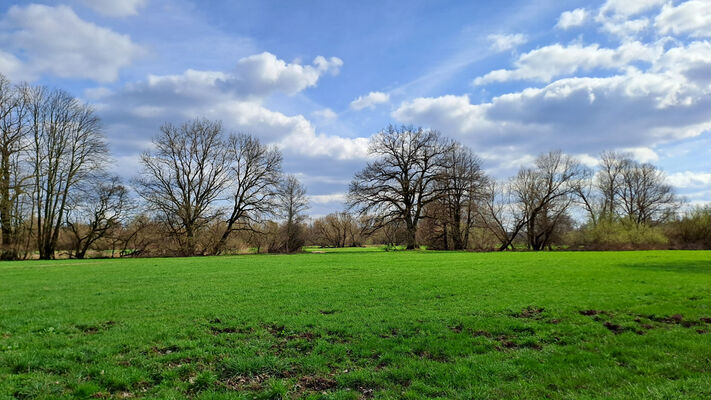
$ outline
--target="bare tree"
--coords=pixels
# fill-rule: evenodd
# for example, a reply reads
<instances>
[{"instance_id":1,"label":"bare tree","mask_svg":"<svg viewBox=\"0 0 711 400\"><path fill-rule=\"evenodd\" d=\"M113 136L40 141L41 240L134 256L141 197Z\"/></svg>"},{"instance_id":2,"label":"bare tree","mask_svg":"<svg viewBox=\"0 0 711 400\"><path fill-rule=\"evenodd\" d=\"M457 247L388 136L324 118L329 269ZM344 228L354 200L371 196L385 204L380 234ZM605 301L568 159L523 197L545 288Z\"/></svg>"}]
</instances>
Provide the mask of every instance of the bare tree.
<instances>
[{"instance_id":1,"label":"bare tree","mask_svg":"<svg viewBox=\"0 0 711 400\"><path fill-rule=\"evenodd\" d=\"M84 104L64 91L34 87L29 92L29 114L32 139L31 148L31 160L34 182L33 192L35 212L36 238L41 259L52 259L54 255L60 231L65 221L66 212L69 206L70 194L78 184L91 175L104 168L108 151L100 127L100 121L90 106Z\"/></svg>"},{"instance_id":2,"label":"bare tree","mask_svg":"<svg viewBox=\"0 0 711 400\"><path fill-rule=\"evenodd\" d=\"M228 188L231 192L232 210L228 216L225 229L213 251L216 255L220 253L231 233L237 230L255 230L254 225L261 222L263 216L273 214L276 207L275 201L279 183L281 178L281 168L282 156L277 148L264 145L255 137L248 135L241 134L230 137L228 143L230 155L230 166L227 171L229 182Z\"/></svg>"},{"instance_id":3,"label":"bare tree","mask_svg":"<svg viewBox=\"0 0 711 400\"><path fill-rule=\"evenodd\" d=\"M594 226L601 220L609 221L618 218L623 218L637 224L648 224L661 221L669 215L669 211L678 202L671 186L666 184L664 174L653 165L648 163L640 163L632 159L630 154L607 151L601 154L599 167L596 174L590 170L586 170L575 186L575 191L580 202L590 217L590 221Z\"/></svg>"},{"instance_id":4,"label":"bare tree","mask_svg":"<svg viewBox=\"0 0 711 400\"><path fill-rule=\"evenodd\" d=\"M287 175L280 184L277 194L278 214L284 221L284 234L282 247L284 251L288 253L298 251L303 245L303 240L302 223L305 217L303 213L308 209L308 201L305 188L294 175Z\"/></svg>"},{"instance_id":5,"label":"bare tree","mask_svg":"<svg viewBox=\"0 0 711 400\"><path fill-rule=\"evenodd\" d=\"M511 185L503 184L490 179L483 187L478 203L478 207L475 208L476 219L476 223L495 237L500 244L498 251L511 250L514 242L526 225L526 217L516 205L511 192Z\"/></svg>"},{"instance_id":6,"label":"bare tree","mask_svg":"<svg viewBox=\"0 0 711 400\"><path fill-rule=\"evenodd\" d=\"M468 245L470 232L475 222L475 209L483 187L486 182L486 177L481 168L479 159L467 148L459 144L450 147L444 155L446 161L439 182L442 192L441 200L446 217L444 233L445 243L444 247L459 250L465 249ZM451 238L451 247L447 242L447 237Z\"/></svg>"},{"instance_id":7,"label":"bare tree","mask_svg":"<svg viewBox=\"0 0 711 400\"><path fill-rule=\"evenodd\" d=\"M67 224L71 233L74 246L74 256L79 259L83 259L91 246L103 238L113 229L120 225L129 207L127 190L121 183L118 177L105 178L101 176L89 184L76 201L73 208L68 211Z\"/></svg>"},{"instance_id":8,"label":"bare tree","mask_svg":"<svg viewBox=\"0 0 711 400\"><path fill-rule=\"evenodd\" d=\"M525 226L528 246L533 250L542 250L551 245L551 240L558 224L568 217L566 213L573 200L572 195L575 191L574 182L578 180L582 174L580 164L573 158L559 151L555 151L539 156L533 168L522 168L512 182L512 191L516 199Z\"/></svg>"},{"instance_id":9,"label":"bare tree","mask_svg":"<svg viewBox=\"0 0 711 400\"><path fill-rule=\"evenodd\" d=\"M229 152L222 137L222 126L220 122L215 122L204 119L196 119L184 123L178 127L167 123L161 127L161 133L153 139L155 150L144 153L141 157L142 170L140 178L136 180L137 193L144 199L151 210L157 213L166 225L171 235L178 241L180 254L190 256L203 252L198 252L196 241L197 235L206 224L218 216L219 212L214 202L223 191L229 179Z\"/></svg>"},{"instance_id":10,"label":"bare tree","mask_svg":"<svg viewBox=\"0 0 711 400\"><path fill-rule=\"evenodd\" d=\"M357 209L360 214L380 214L385 222L400 220L405 224L408 233L407 248L412 249L417 247L416 233L418 224L425 216L424 210L427 205L437 199L443 191L436 184L446 160L443 156L453 146L450 142L442 138L439 132L420 128L390 126L371 139L370 151L377 159L367 164L366 168L356 174L350 185L348 199L349 206Z\"/></svg>"},{"instance_id":11,"label":"bare tree","mask_svg":"<svg viewBox=\"0 0 711 400\"><path fill-rule=\"evenodd\" d=\"M335 247L346 247L350 245L355 245L359 240L361 234L358 222L351 214L346 211L342 211L337 213L331 213L324 217L316 219L313 223L312 228L315 240L322 246Z\"/></svg>"},{"instance_id":12,"label":"bare tree","mask_svg":"<svg viewBox=\"0 0 711 400\"><path fill-rule=\"evenodd\" d=\"M31 175L24 163L29 144L28 135L27 116L29 108L26 93L26 87L14 86L0 73L0 224L2 232L2 245L0 251L0 259L16 259L18 255L18 231L24 222L26 202L28 198Z\"/></svg>"},{"instance_id":13,"label":"bare tree","mask_svg":"<svg viewBox=\"0 0 711 400\"><path fill-rule=\"evenodd\" d=\"M619 200L622 216L638 225L656 223L664 220L669 217L677 200L672 187L665 183L665 176L657 167L648 163L640 163L629 161L622 172L616 194Z\"/></svg>"}]
</instances>

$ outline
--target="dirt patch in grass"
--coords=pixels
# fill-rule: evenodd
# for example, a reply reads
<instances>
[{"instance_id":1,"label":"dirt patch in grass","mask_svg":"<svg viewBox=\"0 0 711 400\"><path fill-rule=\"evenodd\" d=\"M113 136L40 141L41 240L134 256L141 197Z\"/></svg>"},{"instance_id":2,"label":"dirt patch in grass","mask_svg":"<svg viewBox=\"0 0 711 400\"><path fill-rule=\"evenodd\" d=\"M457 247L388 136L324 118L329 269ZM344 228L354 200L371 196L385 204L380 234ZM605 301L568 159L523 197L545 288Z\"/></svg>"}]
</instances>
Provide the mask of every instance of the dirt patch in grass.
<instances>
[{"instance_id":1,"label":"dirt patch in grass","mask_svg":"<svg viewBox=\"0 0 711 400\"><path fill-rule=\"evenodd\" d=\"M95 334L109 329L116 325L116 321L109 320L96 325L77 324L75 327L85 334Z\"/></svg>"},{"instance_id":2,"label":"dirt patch in grass","mask_svg":"<svg viewBox=\"0 0 711 400\"><path fill-rule=\"evenodd\" d=\"M263 389L263 383L272 378L269 374L258 374L251 376L234 376L218 382L218 384L230 390L241 391L258 391Z\"/></svg>"},{"instance_id":3,"label":"dirt patch in grass","mask_svg":"<svg viewBox=\"0 0 711 400\"><path fill-rule=\"evenodd\" d=\"M296 384L297 390L308 390L320 392L328 391L333 389L338 386L337 382L333 379L329 377L325 377L317 376L306 375L299 378Z\"/></svg>"},{"instance_id":4,"label":"dirt patch in grass","mask_svg":"<svg viewBox=\"0 0 711 400\"><path fill-rule=\"evenodd\" d=\"M589 309L587 310L583 310L579 311L580 314L586 316L606 315L610 314L606 311L600 310Z\"/></svg>"},{"instance_id":5,"label":"dirt patch in grass","mask_svg":"<svg viewBox=\"0 0 711 400\"><path fill-rule=\"evenodd\" d=\"M527 341L522 343L518 343L513 340L514 339L507 335L501 335L497 337L498 344L496 347L499 351L512 350L517 349L528 348L541 351L542 347L539 343Z\"/></svg>"},{"instance_id":6,"label":"dirt patch in grass","mask_svg":"<svg viewBox=\"0 0 711 400\"><path fill-rule=\"evenodd\" d=\"M529 306L520 311L519 313L513 315L520 318L533 318L535 319L539 317L543 313L545 309L541 307Z\"/></svg>"},{"instance_id":7,"label":"dirt patch in grass","mask_svg":"<svg viewBox=\"0 0 711 400\"><path fill-rule=\"evenodd\" d=\"M611 321L604 321L603 326L615 334L619 334L627 330L627 329L615 323L609 322Z\"/></svg>"}]
</instances>

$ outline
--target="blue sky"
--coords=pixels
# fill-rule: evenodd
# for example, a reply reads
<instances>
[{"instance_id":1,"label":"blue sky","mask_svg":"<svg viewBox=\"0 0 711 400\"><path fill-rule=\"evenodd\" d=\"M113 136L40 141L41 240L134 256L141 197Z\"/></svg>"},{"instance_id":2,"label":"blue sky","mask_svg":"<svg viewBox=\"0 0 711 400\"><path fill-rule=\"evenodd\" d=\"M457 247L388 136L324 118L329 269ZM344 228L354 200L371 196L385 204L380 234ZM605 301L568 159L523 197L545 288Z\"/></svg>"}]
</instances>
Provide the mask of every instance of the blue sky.
<instances>
[{"instance_id":1,"label":"blue sky","mask_svg":"<svg viewBox=\"0 0 711 400\"><path fill-rule=\"evenodd\" d=\"M650 161L666 169L669 181L694 204L711 199L711 0L643 0L499 2L479 1L299 1L60 0L3 2L0 6L0 72L15 80L62 87L95 106L102 119L115 161L114 171L128 178L138 171L137 157L163 122L178 122L195 117L219 118L229 130L251 133L283 149L287 171L300 175L312 197L311 215L320 215L340 209L350 176L367 162L367 138L391 122L435 128L469 146L482 158L485 169L498 178L506 177L544 151L559 149L575 154L592 167L602 149L626 150L642 161Z\"/></svg>"}]
</instances>

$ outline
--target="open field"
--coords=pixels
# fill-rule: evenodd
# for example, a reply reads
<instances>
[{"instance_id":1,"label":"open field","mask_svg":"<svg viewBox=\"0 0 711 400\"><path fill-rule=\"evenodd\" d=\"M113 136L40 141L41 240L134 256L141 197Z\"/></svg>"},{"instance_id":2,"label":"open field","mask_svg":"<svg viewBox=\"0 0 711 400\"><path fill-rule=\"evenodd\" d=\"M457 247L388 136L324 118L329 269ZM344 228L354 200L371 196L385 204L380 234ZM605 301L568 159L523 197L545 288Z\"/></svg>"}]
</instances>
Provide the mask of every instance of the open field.
<instances>
[{"instance_id":1,"label":"open field","mask_svg":"<svg viewBox=\"0 0 711 400\"><path fill-rule=\"evenodd\" d=\"M384 252L373 249L284 256L247 256L177 259L138 259L0 263L0 398L301 398L652 398L711 398L711 252L616 252L490 253Z\"/></svg>"}]
</instances>

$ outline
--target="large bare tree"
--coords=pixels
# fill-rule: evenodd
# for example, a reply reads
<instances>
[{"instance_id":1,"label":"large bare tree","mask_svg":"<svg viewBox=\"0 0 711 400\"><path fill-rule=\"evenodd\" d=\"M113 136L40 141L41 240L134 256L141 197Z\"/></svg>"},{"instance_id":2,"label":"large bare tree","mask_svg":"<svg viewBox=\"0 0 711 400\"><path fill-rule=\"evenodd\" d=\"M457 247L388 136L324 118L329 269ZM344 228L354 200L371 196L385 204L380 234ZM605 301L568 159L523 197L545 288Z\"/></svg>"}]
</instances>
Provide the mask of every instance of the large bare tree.
<instances>
[{"instance_id":1,"label":"large bare tree","mask_svg":"<svg viewBox=\"0 0 711 400\"><path fill-rule=\"evenodd\" d=\"M142 171L140 176L136 181L137 192L145 201L150 209L158 214L178 243L180 255L189 256L203 253L206 249L198 251L197 244L198 235L203 227L218 216L219 210L215 203L229 181L229 152L223 138L223 131L221 123L202 119L195 119L176 126L167 123L160 128L160 133L153 140L154 150L146 152L141 156Z\"/></svg>"},{"instance_id":2,"label":"large bare tree","mask_svg":"<svg viewBox=\"0 0 711 400\"><path fill-rule=\"evenodd\" d=\"M447 161L444 156L452 147L452 143L442 137L439 132L420 128L390 126L371 139L369 152L377 159L368 163L366 167L355 175L349 187L348 202L351 207L357 209L360 214L378 214L386 221L401 220L405 225L408 233L407 248L412 250L418 246L416 236L418 224L425 216L425 207L441 195L443 189L436 184Z\"/></svg>"},{"instance_id":3,"label":"large bare tree","mask_svg":"<svg viewBox=\"0 0 711 400\"><path fill-rule=\"evenodd\" d=\"M580 177L582 173L582 168L577 160L559 151L554 151L542 155L537 158L533 167L521 168L511 184L511 189L519 209L521 222L525 222L527 245L533 250L542 250L551 245L551 241L560 223L568 220L567 211L572 203L575 190L575 183Z\"/></svg>"},{"instance_id":4,"label":"large bare tree","mask_svg":"<svg viewBox=\"0 0 711 400\"><path fill-rule=\"evenodd\" d=\"M259 224L264 216L272 215L277 206L276 197L282 173L281 169L282 155L277 148L262 144L257 138L249 135L241 134L231 136L228 141L228 148L230 160L230 165L227 171L229 181L228 190L231 194L232 209L228 215L223 233L212 251L217 254L223 250L225 244L231 233L237 230L254 230L255 224Z\"/></svg>"},{"instance_id":5,"label":"large bare tree","mask_svg":"<svg viewBox=\"0 0 711 400\"><path fill-rule=\"evenodd\" d=\"M86 178L100 171L105 167L108 151L101 131L100 122L93 109L62 90L51 90L41 87L35 87L28 90L29 113L31 136L31 162L34 185L33 191L37 245L41 259L53 259L60 231L64 223L67 210L70 205L70 193Z\"/></svg>"}]
</instances>

